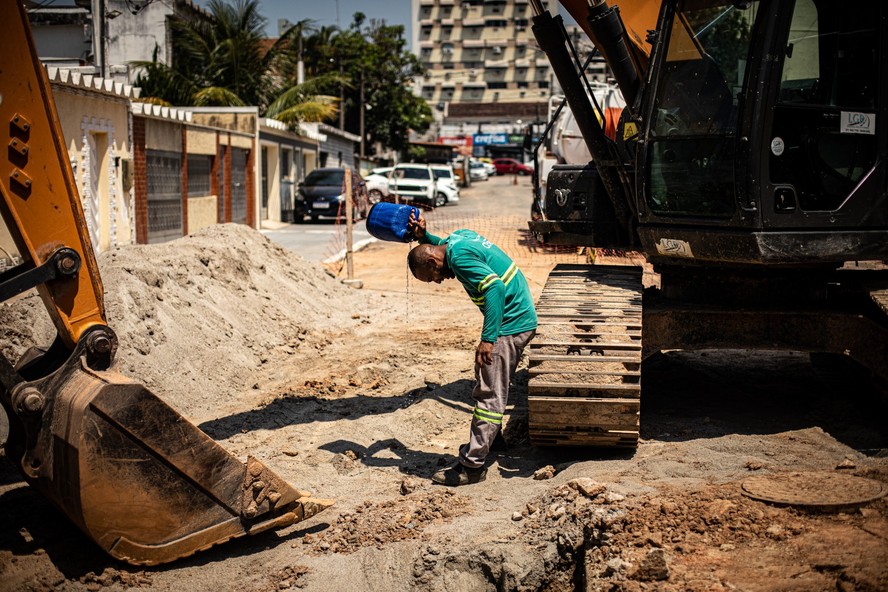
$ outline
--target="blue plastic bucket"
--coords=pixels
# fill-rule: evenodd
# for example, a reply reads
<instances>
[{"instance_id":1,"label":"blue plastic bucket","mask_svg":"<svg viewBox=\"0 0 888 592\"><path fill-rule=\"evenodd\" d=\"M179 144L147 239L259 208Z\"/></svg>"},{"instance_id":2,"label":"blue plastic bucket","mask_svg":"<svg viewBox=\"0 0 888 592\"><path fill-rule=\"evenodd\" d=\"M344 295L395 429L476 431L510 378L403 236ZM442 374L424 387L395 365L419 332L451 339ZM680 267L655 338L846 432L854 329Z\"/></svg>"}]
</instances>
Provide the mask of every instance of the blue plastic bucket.
<instances>
[{"instance_id":1,"label":"blue plastic bucket","mask_svg":"<svg viewBox=\"0 0 888 592\"><path fill-rule=\"evenodd\" d=\"M366 225L367 231L373 236L381 240L397 242L409 242L415 239L409 227L408 222L412 211L417 220L421 214L419 208L413 206L386 202L379 202L373 206L367 216Z\"/></svg>"}]
</instances>

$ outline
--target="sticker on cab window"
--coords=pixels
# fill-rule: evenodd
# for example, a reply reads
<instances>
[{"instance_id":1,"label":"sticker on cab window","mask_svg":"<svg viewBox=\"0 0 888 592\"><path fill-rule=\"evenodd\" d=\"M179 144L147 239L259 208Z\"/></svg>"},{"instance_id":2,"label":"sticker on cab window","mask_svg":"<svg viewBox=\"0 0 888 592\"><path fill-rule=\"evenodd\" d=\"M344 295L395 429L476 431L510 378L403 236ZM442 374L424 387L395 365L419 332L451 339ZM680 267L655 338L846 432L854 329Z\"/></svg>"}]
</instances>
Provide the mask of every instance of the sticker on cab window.
<instances>
[{"instance_id":1,"label":"sticker on cab window","mask_svg":"<svg viewBox=\"0 0 888 592\"><path fill-rule=\"evenodd\" d=\"M841 111L840 133L845 134L858 134L875 135L875 113L851 112Z\"/></svg>"}]
</instances>

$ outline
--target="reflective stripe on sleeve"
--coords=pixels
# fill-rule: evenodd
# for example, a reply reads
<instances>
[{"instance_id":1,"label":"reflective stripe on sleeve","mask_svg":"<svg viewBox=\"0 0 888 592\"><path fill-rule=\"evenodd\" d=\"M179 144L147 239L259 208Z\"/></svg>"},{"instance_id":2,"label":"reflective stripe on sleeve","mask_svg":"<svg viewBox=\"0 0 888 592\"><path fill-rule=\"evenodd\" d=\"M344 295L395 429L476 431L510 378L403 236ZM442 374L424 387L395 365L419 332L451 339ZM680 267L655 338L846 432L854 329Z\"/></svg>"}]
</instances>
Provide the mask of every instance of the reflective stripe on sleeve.
<instances>
[{"instance_id":1,"label":"reflective stripe on sleeve","mask_svg":"<svg viewBox=\"0 0 888 592\"><path fill-rule=\"evenodd\" d=\"M491 273L482 280L478 285L478 291L483 292L491 283L500 278L496 273Z\"/></svg>"},{"instance_id":2,"label":"reflective stripe on sleeve","mask_svg":"<svg viewBox=\"0 0 888 592\"><path fill-rule=\"evenodd\" d=\"M510 266L502 276L502 280L506 286L511 281L514 277L518 270L517 266L514 262Z\"/></svg>"}]
</instances>

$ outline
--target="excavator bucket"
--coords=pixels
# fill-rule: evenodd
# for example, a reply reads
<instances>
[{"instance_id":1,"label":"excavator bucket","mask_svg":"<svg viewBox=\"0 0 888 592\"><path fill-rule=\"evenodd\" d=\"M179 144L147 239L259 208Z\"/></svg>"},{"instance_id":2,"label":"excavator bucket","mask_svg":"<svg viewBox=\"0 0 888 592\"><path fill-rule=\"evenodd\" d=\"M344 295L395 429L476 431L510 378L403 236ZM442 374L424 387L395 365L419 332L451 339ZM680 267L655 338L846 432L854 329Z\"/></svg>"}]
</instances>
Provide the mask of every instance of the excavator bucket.
<instances>
[{"instance_id":1,"label":"excavator bucket","mask_svg":"<svg viewBox=\"0 0 888 592\"><path fill-rule=\"evenodd\" d=\"M0 0L0 55L5 56L0 72L0 139L8 148L0 159L0 214L24 262L0 274L0 302L36 287L56 327L59 337L48 351L31 350L15 366L0 354L0 400L11 422L5 449L25 477L113 558L147 566L167 562L239 536L296 523L331 505L332 501L311 499L306 492L296 490L253 457L244 465L145 388L112 370L117 339L106 323L101 279L49 83L37 56L23 2L19 0Z\"/></svg>"},{"instance_id":2,"label":"excavator bucket","mask_svg":"<svg viewBox=\"0 0 888 592\"><path fill-rule=\"evenodd\" d=\"M245 465L141 385L111 370L90 369L82 344L78 348L62 367L41 380L20 382L4 392L3 403L11 418L7 455L17 463L25 477L112 557L134 564L155 565L180 558L233 538L299 522L330 506L333 501L312 499L307 492L296 490L252 456ZM5 360L7 367L6 377L16 375Z\"/></svg>"}]
</instances>

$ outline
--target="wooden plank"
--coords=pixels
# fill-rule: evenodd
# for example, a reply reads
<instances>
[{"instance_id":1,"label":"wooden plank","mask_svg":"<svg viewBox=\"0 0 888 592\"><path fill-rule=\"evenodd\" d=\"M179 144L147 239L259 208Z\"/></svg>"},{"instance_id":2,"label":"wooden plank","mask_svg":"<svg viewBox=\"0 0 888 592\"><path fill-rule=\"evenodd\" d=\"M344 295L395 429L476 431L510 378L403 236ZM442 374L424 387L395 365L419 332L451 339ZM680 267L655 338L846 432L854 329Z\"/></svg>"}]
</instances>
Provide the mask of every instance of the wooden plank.
<instances>
[{"instance_id":1,"label":"wooden plank","mask_svg":"<svg viewBox=\"0 0 888 592\"><path fill-rule=\"evenodd\" d=\"M588 362L600 362L604 363L609 362L640 363L640 355L636 357L592 356L561 355L555 354L531 354L528 358L530 362L550 360L559 361Z\"/></svg>"},{"instance_id":2,"label":"wooden plank","mask_svg":"<svg viewBox=\"0 0 888 592\"><path fill-rule=\"evenodd\" d=\"M603 342L581 341L562 342L554 341L539 341L534 340L531 344L531 348L536 347L558 347L562 346L569 347L590 348L599 349L603 348L614 349L641 349L641 345L634 342Z\"/></svg>"},{"instance_id":3,"label":"wooden plank","mask_svg":"<svg viewBox=\"0 0 888 592\"><path fill-rule=\"evenodd\" d=\"M622 432L609 433L557 431L530 428L529 433L531 442L536 446L573 446L619 448L637 448L638 432Z\"/></svg>"},{"instance_id":4,"label":"wooden plank","mask_svg":"<svg viewBox=\"0 0 888 592\"><path fill-rule=\"evenodd\" d=\"M628 370L620 372L610 372L581 370L577 370L569 368L545 369L540 369L539 367L528 368L528 375L561 374L579 374L593 376L615 376L636 377L640 377L641 373L637 371Z\"/></svg>"},{"instance_id":5,"label":"wooden plank","mask_svg":"<svg viewBox=\"0 0 888 592\"><path fill-rule=\"evenodd\" d=\"M555 383L540 383L528 385L528 394L535 396L555 396L567 398L579 398L583 397L594 398L622 397L627 398L640 398L640 384L601 384L567 383L563 384Z\"/></svg>"},{"instance_id":6,"label":"wooden plank","mask_svg":"<svg viewBox=\"0 0 888 592\"><path fill-rule=\"evenodd\" d=\"M528 396L528 411L535 425L568 426L574 428L621 429L638 425L638 417L640 406L640 399L614 398L546 397Z\"/></svg>"}]
</instances>

